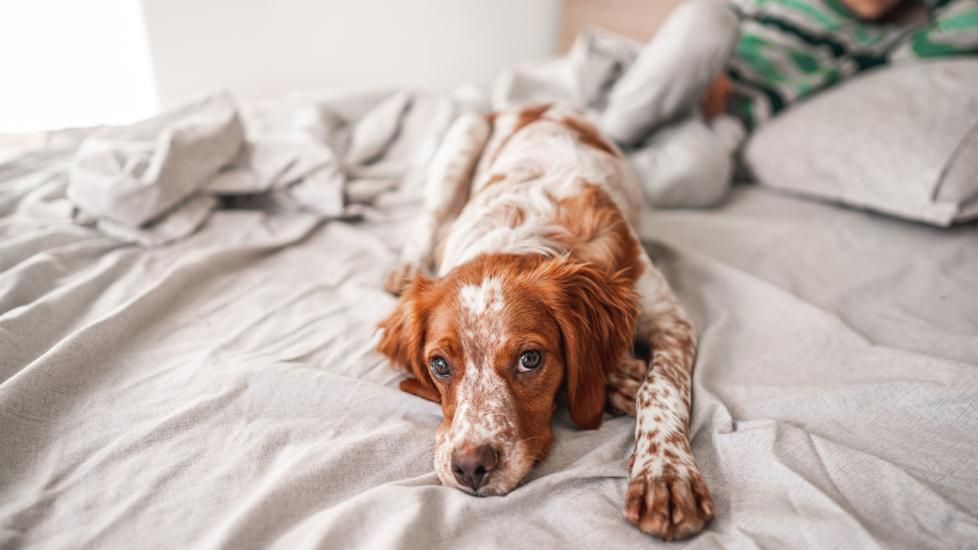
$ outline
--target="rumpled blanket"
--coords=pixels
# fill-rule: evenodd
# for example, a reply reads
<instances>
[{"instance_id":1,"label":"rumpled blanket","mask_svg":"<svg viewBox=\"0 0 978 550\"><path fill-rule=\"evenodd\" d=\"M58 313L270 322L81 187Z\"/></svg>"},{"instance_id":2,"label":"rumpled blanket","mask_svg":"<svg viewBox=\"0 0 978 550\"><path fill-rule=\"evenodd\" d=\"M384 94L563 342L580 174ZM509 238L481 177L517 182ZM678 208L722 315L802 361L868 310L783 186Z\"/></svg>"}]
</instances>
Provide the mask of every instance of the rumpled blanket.
<instances>
[{"instance_id":1,"label":"rumpled blanket","mask_svg":"<svg viewBox=\"0 0 978 550\"><path fill-rule=\"evenodd\" d=\"M393 145L416 99L406 92L393 93L381 99L366 97L353 101L361 105L337 105L329 101L289 102L252 108L251 118L244 116L233 95L222 91L187 103L148 120L127 126L99 128L83 139L71 163L66 196L75 208L74 220L95 227L115 239L153 246L184 238L198 229L220 205L240 199L274 201L280 206L311 212L328 219L355 213L357 206L377 191L397 186L407 167L388 156L379 166L375 163ZM431 113L434 132L452 117L456 100L441 98Z\"/></svg>"}]
</instances>

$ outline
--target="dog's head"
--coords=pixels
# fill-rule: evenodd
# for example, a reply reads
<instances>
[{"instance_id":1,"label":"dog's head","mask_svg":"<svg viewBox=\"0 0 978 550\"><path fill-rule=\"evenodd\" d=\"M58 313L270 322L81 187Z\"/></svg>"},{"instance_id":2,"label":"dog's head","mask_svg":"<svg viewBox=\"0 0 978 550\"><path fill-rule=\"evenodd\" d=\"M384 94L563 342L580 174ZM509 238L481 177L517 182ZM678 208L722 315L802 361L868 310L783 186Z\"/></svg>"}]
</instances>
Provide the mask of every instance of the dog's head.
<instances>
[{"instance_id":1,"label":"dog's head","mask_svg":"<svg viewBox=\"0 0 978 550\"><path fill-rule=\"evenodd\" d=\"M559 388L566 386L571 417L582 429L599 427L605 403L605 377L631 342L637 311L632 278L624 274L608 273L570 259L520 255L483 255L435 281L420 275L407 287L393 313L380 324L383 331L379 350L414 376L400 385L404 390L441 403L444 415L437 437L435 468L442 483L478 495L504 494L516 487L535 463L546 455L552 442L551 421Z\"/></svg>"}]
</instances>

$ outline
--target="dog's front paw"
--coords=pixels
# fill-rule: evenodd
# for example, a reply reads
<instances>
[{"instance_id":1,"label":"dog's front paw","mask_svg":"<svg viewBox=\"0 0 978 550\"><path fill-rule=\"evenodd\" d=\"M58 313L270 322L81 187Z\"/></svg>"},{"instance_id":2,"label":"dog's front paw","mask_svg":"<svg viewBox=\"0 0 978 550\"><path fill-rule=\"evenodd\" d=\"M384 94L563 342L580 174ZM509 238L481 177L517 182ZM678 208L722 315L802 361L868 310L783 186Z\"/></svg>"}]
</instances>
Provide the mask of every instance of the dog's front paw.
<instances>
[{"instance_id":1,"label":"dog's front paw","mask_svg":"<svg viewBox=\"0 0 978 550\"><path fill-rule=\"evenodd\" d=\"M614 415L626 415L635 416L636 404L636 397L639 389L647 374L648 365L646 361L633 357L629 354L620 359L617 365L609 374L607 387L607 410Z\"/></svg>"},{"instance_id":2,"label":"dog's front paw","mask_svg":"<svg viewBox=\"0 0 978 550\"><path fill-rule=\"evenodd\" d=\"M713 516L714 504L709 491L700 474L693 468L683 475L673 474L655 476L649 475L646 470L641 470L633 474L628 489L625 506L625 516L642 531L667 541L689 537L701 531Z\"/></svg>"},{"instance_id":3,"label":"dog's front paw","mask_svg":"<svg viewBox=\"0 0 978 550\"><path fill-rule=\"evenodd\" d=\"M421 271L420 267L415 263L401 262L388 272L384 285L384 289L392 295L399 296L408 286Z\"/></svg>"}]
</instances>

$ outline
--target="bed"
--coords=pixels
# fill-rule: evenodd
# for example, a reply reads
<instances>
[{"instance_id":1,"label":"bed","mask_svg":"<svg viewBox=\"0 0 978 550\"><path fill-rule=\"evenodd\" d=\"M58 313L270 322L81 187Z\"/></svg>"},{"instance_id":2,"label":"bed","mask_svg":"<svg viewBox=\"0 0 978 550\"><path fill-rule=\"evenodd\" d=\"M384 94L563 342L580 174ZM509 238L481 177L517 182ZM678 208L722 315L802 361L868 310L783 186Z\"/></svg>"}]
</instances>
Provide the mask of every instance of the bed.
<instances>
[{"instance_id":1,"label":"bed","mask_svg":"<svg viewBox=\"0 0 978 550\"><path fill-rule=\"evenodd\" d=\"M632 528L622 514L633 419L607 417L599 431L576 430L563 407L556 416L554 449L517 490L505 497L476 498L440 486L432 468L434 431L441 418L440 407L397 390L400 376L375 352L376 324L395 303L380 287L418 210L418 185L391 187L367 177L345 192L365 196L357 208L333 217L246 201L223 205L191 236L153 247L127 244L72 221L65 195L67 165L79 140L70 132L49 141L46 149L0 164L0 548L38 547L517 548L621 548L666 545ZM693 318L701 340L694 378L693 448L717 504L716 518L704 533L676 547L846 547L948 548L972 546L978 532L978 224L941 229L786 195L754 185L737 185L726 203L716 209L647 211L641 237ZM419 133L402 129L384 155L415 159Z\"/></svg>"}]
</instances>

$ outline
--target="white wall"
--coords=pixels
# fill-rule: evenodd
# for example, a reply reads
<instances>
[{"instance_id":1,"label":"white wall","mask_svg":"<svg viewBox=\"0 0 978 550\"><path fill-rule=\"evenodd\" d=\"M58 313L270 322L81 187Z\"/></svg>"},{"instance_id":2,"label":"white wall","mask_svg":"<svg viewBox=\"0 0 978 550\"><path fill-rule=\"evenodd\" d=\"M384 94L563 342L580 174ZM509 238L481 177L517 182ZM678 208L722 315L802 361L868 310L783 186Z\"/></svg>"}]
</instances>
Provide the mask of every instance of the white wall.
<instances>
[{"instance_id":1,"label":"white wall","mask_svg":"<svg viewBox=\"0 0 978 550\"><path fill-rule=\"evenodd\" d=\"M0 0L0 134L106 123L123 124L154 114L160 106L211 88L229 87L243 97L261 97L289 91L336 87L403 87L442 91L463 83L489 84L500 69L510 64L545 59L555 52L564 0Z\"/></svg>"},{"instance_id":2,"label":"white wall","mask_svg":"<svg viewBox=\"0 0 978 550\"><path fill-rule=\"evenodd\" d=\"M157 99L140 7L138 0L0 0L0 132L25 132L69 126L88 126L103 123L125 123L153 114L157 109Z\"/></svg>"},{"instance_id":3,"label":"white wall","mask_svg":"<svg viewBox=\"0 0 978 550\"><path fill-rule=\"evenodd\" d=\"M407 87L426 90L446 90L463 83L488 84L502 67L515 63L545 59L556 52L562 0L142 0L146 19L159 96L163 104L212 88L227 87L242 97L263 97L287 91L333 87Z\"/></svg>"}]
</instances>

